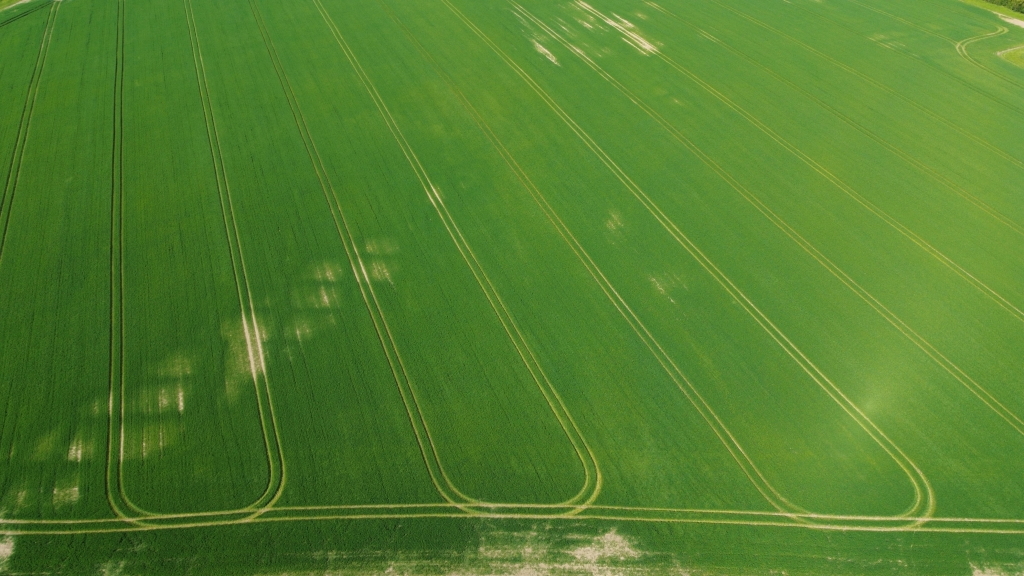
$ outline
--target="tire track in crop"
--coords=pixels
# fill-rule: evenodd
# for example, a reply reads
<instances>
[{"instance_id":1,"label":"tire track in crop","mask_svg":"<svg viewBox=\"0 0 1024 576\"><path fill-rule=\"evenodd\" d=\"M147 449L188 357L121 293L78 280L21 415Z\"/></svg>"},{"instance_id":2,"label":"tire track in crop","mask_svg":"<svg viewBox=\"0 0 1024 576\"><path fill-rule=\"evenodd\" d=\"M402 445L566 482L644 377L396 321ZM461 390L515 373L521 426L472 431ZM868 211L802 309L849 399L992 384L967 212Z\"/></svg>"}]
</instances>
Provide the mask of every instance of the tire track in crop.
<instances>
[{"instance_id":1,"label":"tire track in crop","mask_svg":"<svg viewBox=\"0 0 1024 576\"><path fill-rule=\"evenodd\" d=\"M1024 312L1010 301L903 224L862 195L844 181L775 131L740 105L736 103L691 71L659 51L654 54L664 62L720 101L788 152L828 181L837 189L845 194L866 210L884 222L944 266L959 276L969 284L1013 316L1019 321L1024 322ZM605 17L601 13L584 3L578 2L579 6L586 6L587 11L614 27L622 28L621 24Z\"/></svg>"},{"instance_id":2,"label":"tire track in crop","mask_svg":"<svg viewBox=\"0 0 1024 576\"><path fill-rule=\"evenodd\" d=\"M956 49L959 55L973 65L990 74L1020 89L1024 89L1024 84L1020 83L1008 76L994 70L978 61L970 55L967 49L970 45L983 40L996 37L1005 34L1009 31L1006 27L998 26L995 32L969 38L955 43Z\"/></svg>"},{"instance_id":3,"label":"tire track in crop","mask_svg":"<svg viewBox=\"0 0 1024 576\"><path fill-rule=\"evenodd\" d=\"M919 103L863 73L841 62L808 44L758 19L728 5L718 0L709 1L758 26L788 40L842 70L858 78L880 90L900 100L941 124L949 128L971 141L981 146L1019 168L1024 169L1024 161L999 148L980 137L970 133Z\"/></svg>"},{"instance_id":4,"label":"tire track in crop","mask_svg":"<svg viewBox=\"0 0 1024 576\"><path fill-rule=\"evenodd\" d=\"M811 378L834 401L894 460L907 476L914 488L915 496L913 504L900 517L908 518L920 514L931 517L935 507L934 493L927 479L916 465L813 363L678 227L614 161L554 100L541 86L469 19L447 0L441 0L450 10L515 72L583 142L650 213L661 225L705 270ZM786 501L769 499L781 511L795 512L788 507L798 508ZM753 466L737 443L737 451Z\"/></svg>"},{"instance_id":5,"label":"tire track in crop","mask_svg":"<svg viewBox=\"0 0 1024 576\"><path fill-rule=\"evenodd\" d=\"M133 509L124 496L123 476L121 466L124 450L124 433L123 428L124 410L123 387L124 346L123 263L124 244L123 223L123 89L125 0L118 0L117 4L113 96L111 170L110 275L110 303L108 430L106 457L105 490L107 501L113 512L121 519L129 518L124 508ZM115 449L114 440L115 436L119 439Z\"/></svg>"},{"instance_id":6,"label":"tire track in crop","mask_svg":"<svg viewBox=\"0 0 1024 576\"><path fill-rule=\"evenodd\" d=\"M0 28L1 28L18 20L36 12L50 5L53 1L49 2L45 2L20 14L19 14L0 23ZM61 0L55 0L59 2Z\"/></svg>"},{"instance_id":7,"label":"tire track in crop","mask_svg":"<svg viewBox=\"0 0 1024 576\"><path fill-rule=\"evenodd\" d=\"M847 0L851 3L873 12L886 16L903 24L935 37L954 43L954 40L946 36L933 31L912 21L855 0Z\"/></svg>"},{"instance_id":8,"label":"tire track in crop","mask_svg":"<svg viewBox=\"0 0 1024 576\"><path fill-rule=\"evenodd\" d=\"M120 533L196 527L234 525L248 520L237 520L202 522L190 522L173 525L145 526L129 526L118 520L44 521L20 521L2 519L0 526L41 525L65 526L84 525L94 523L119 523L115 526L94 529L46 530L43 534L53 534ZM358 514L314 517L310 516L288 516L255 518L251 520L256 522L283 521L289 522L317 520L435 517L455 518L466 517L461 514L429 513L420 514ZM601 520L660 522L688 522L692 521L660 517L640 518L619 514L609 514L583 516ZM922 531L1001 533L1021 533L1021 530L1000 530L984 528L974 530L916 527L909 530ZM778 526L793 526L792 523L754 521L744 520L739 521L695 520L700 523ZM998 526L1020 521L985 519L975 519L921 518L920 521L937 522L988 522ZM625 511L629 510L663 512L702 512L685 510L592 506L593 510ZM846 530L908 530L904 527L884 528L865 527L819 526L815 528ZM762 517L772 514L753 511L703 511L724 516L742 514L754 517ZM221 512L175 515L165 515L171 517L192 519L226 514ZM0 533L16 535L38 533L18 528L13 530L0 528ZM558 520L558 515L532 515L533 518ZM387 510L403 508L403 505L386 505L378 508ZM112 215L117 200L112 197ZM847 519L871 518L851 516ZM495 515L495 517L515 517L504 515ZM439 506L435 504L425 504L421 506ZM789 518L791 514L777 514ZM349 509L360 509L357 505ZM112 219L112 229L116 228ZM498 504L495 508L504 508ZM112 278L114 273L112 265Z\"/></svg>"},{"instance_id":9,"label":"tire track in crop","mask_svg":"<svg viewBox=\"0 0 1024 576\"><path fill-rule=\"evenodd\" d=\"M15 142L7 168L7 173L0 194L0 267L3 262L3 255L18 177L24 159L26 142L37 96L39 81L47 53L58 6L43 4L30 12L49 6L50 10L47 15L40 40L40 44L25 93L25 99L23 104L15 137ZM11 410L11 397L6 397L4 411L5 417ZM0 27L29 14L25 13L4 22ZM9 450L15 449L13 441Z\"/></svg>"},{"instance_id":10,"label":"tire track in crop","mask_svg":"<svg viewBox=\"0 0 1024 576\"><path fill-rule=\"evenodd\" d=\"M917 55L890 46L889 48L900 54L911 58L935 70L976 93L1019 114L1024 114L1024 110L1014 104L986 91ZM907 20L890 13L874 8L853 0L848 0L852 3L874 12L887 16L906 25L928 33L936 37L949 42L958 48L959 54L959 42L928 30ZM863 34L855 29L846 25L835 19L821 14L816 13L805 7L801 6L802 10L821 20L827 20L838 26L859 37L866 38ZM969 62L993 75L1018 87L1022 87L1022 85L1011 79L989 70L961 53ZM998 29L995 35L999 34Z\"/></svg>"},{"instance_id":11,"label":"tire track in crop","mask_svg":"<svg viewBox=\"0 0 1024 576\"><path fill-rule=\"evenodd\" d=\"M1003 404L991 393L946 356L825 255L755 194L745 187L729 172L641 98L604 70L600 66L553 29L513 0L508 0L520 13L580 58L612 84L622 93L714 172L735 191L828 271L929 357L934 362L977 397L1019 433L1024 435L1024 420ZM658 8L672 17L671 12ZM698 28L691 26L699 32L704 32Z\"/></svg>"},{"instance_id":12,"label":"tire track in crop","mask_svg":"<svg viewBox=\"0 0 1024 576\"><path fill-rule=\"evenodd\" d=\"M0 198L0 263L2 263L3 253L7 239L13 203L25 157L27 141L38 95L40 83L52 38L54 25L62 2L51 2L39 48L22 109L13 152L8 165L8 172Z\"/></svg>"},{"instance_id":13,"label":"tire track in crop","mask_svg":"<svg viewBox=\"0 0 1024 576\"><path fill-rule=\"evenodd\" d=\"M408 38L458 98L466 111L471 115L479 128L544 213L546 217L601 289L605 295L674 383L684 394L722 443L745 475L768 502L779 502L775 507L781 509L800 510L797 506L790 503L774 488L752 462L736 439L659 342L625 300L575 236L550 203L512 154L453 80L398 18L383 0L378 0L395 23L401 27Z\"/></svg>"},{"instance_id":14,"label":"tire track in crop","mask_svg":"<svg viewBox=\"0 0 1024 576\"><path fill-rule=\"evenodd\" d=\"M1019 115L1024 115L1024 109L984 90L950 72L942 67L932 63L921 57L888 45L891 50L897 53L919 62L954 81L975 93ZM802 6L797 7L818 19L830 22L835 25L846 30L850 33L861 38L866 38L861 32L834 19Z\"/></svg>"},{"instance_id":15,"label":"tire track in crop","mask_svg":"<svg viewBox=\"0 0 1024 576\"><path fill-rule=\"evenodd\" d=\"M388 325L375 290L337 193L330 179L290 84L284 72L276 51L272 44L261 13L256 5L250 2L250 7L281 85L294 121L323 193L364 303L397 386L421 454L434 487L442 498L450 503L465 505L474 501L457 490L449 478L443 467L411 385L411 381L391 330Z\"/></svg>"},{"instance_id":16,"label":"tire track in crop","mask_svg":"<svg viewBox=\"0 0 1024 576\"><path fill-rule=\"evenodd\" d=\"M646 4L708 38L728 51L758 68L815 103L821 108L868 137L896 156L967 201L1018 234L1024 236L1024 227L972 194L925 163L917 159L899 147L886 140L860 123L854 120L798 84L789 80L744 52L713 36L671 11L651 1L647 1Z\"/></svg>"},{"instance_id":17,"label":"tire track in crop","mask_svg":"<svg viewBox=\"0 0 1024 576\"><path fill-rule=\"evenodd\" d=\"M1024 84L1020 83L1015 79L993 70L977 61L966 52L966 46L977 41L1001 35L1007 33L1008 29L1002 26L998 26L996 32L984 34L959 41L953 39L897 15L855 0L848 0L852 3L870 11L880 14L929 35L946 41L954 45L961 56L970 63L980 69L1016 87L1024 89Z\"/></svg>"},{"instance_id":18,"label":"tire track in crop","mask_svg":"<svg viewBox=\"0 0 1024 576\"><path fill-rule=\"evenodd\" d=\"M842 532L872 532L972 534L1024 534L1024 520L1016 519L945 517L916 518L913 525L898 524L892 518L871 516L836 516L829 518L814 514L796 514L760 511L684 509L632 506L591 506L582 515L570 517L553 513L522 514L503 511L513 506L494 505L494 512L480 517L448 511L458 507L453 504L407 504L403 505L360 505L325 507L288 507L276 508L257 518L230 520L201 520L193 516L177 524L150 525L132 524L110 519L56 521L0 519L0 535L78 535L112 533L122 534L163 530L234 526L257 523L376 520L441 519L474 519L551 521L568 520L576 524L583 520L649 523L798 528ZM793 523L794 516L806 521ZM829 523L818 523L813 520L829 520Z\"/></svg>"},{"instance_id":19,"label":"tire track in crop","mask_svg":"<svg viewBox=\"0 0 1024 576\"><path fill-rule=\"evenodd\" d=\"M603 480L597 459L558 392L548 377L517 323L456 223L454 219L379 93L330 15L319 0L312 0L391 132L465 262L471 271L506 333L580 460L585 476L584 484L574 497L559 504L571 509L566 513L575 514L593 502L599 494ZM406 380L418 417L431 451L439 467L441 463L410 381ZM486 508L493 503L479 501L462 494L445 475L445 483L460 497Z\"/></svg>"},{"instance_id":20,"label":"tire track in crop","mask_svg":"<svg viewBox=\"0 0 1024 576\"><path fill-rule=\"evenodd\" d=\"M230 182L226 172L223 152L218 130L206 72L202 49L191 0L182 0L188 25L200 97L202 102L210 151L216 177L223 221L231 255L232 266L252 377L257 400L269 468L268 484L263 495L253 503L241 510L253 510L256 515L270 508L280 498L287 480L287 467L281 444L280 433L269 382L266 373L265 356L262 347L263 338L256 316L255 307L233 201Z\"/></svg>"},{"instance_id":21,"label":"tire track in crop","mask_svg":"<svg viewBox=\"0 0 1024 576\"><path fill-rule=\"evenodd\" d=\"M268 482L263 494L250 505L234 510L210 512L215 515L239 514L251 519L268 510L282 494L286 478L286 469L269 384L266 379L262 338L257 321L227 177L223 165L223 158L209 91L191 0L183 0L197 80L221 207L222 216L249 359L268 465ZM143 524L173 520L181 515L156 513L142 509L131 501L126 491L123 465L125 454L125 384L123 374L124 323L123 292L123 254L125 245L123 227L123 133L122 118L124 50L124 0L119 0L117 67L115 77L115 148L113 196L115 218L111 228L117 237L117 248L112 250L112 298L112 322L117 325L117 336L112 338L112 360L109 408L111 420L108 444L108 465L107 476L108 502L119 517ZM118 438L116 450L112 444L115 426ZM125 512L125 508L139 516L131 519Z\"/></svg>"}]
</instances>

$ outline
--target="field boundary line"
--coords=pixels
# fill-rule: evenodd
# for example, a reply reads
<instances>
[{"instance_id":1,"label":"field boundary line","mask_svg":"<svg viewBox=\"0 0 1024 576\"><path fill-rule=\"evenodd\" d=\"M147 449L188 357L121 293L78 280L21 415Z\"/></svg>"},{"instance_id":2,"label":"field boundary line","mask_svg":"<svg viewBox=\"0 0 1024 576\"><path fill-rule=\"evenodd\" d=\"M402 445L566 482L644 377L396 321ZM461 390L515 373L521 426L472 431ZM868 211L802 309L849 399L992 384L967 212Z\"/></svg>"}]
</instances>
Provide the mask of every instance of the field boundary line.
<instances>
[{"instance_id":1,"label":"field boundary line","mask_svg":"<svg viewBox=\"0 0 1024 576\"><path fill-rule=\"evenodd\" d=\"M732 516L753 516L783 518L802 517L864 522L873 521L895 522L904 520L890 516L878 515L795 513L781 511L703 508L678 508L669 506L609 505L596 504L588 507L588 511L614 510L636 512L652 512L719 515ZM269 512L276 514L296 512L384 510L455 509L462 510L465 506L460 503L422 502L396 503L289 506L276 507ZM0 525L81 525L115 523L125 525L125 519L115 518L69 519L34 519L0 518ZM914 518L923 523L995 523L1024 525L1024 519L1016 518L950 517L934 516ZM490 505L494 509L563 509L571 506L559 504L507 503ZM232 512L198 512L167 515L168 518L192 519L228 515ZM232 519L226 524L245 524L258 519L246 517ZM476 518L470 514L455 514L461 518ZM899 528L913 528L913 526L898 525ZM514 518L516 515L504 514L504 517ZM170 528L174 525L163 525Z\"/></svg>"},{"instance_id":2,"label":"field boundary line","mask_svg":"<svg viewBox=\"0 0 1024 576\"><path fill-rule=\"evenodd\" d=\"M29 81L16 135L15 143L3 189L0 195L0 262L1 264L6 243L14 198L24 162L27 142L38 96L40 83L53 34L53 30L61 4L60 0L51 3L34 66Z\"/></svg>"},{"instance_id":3,"label":"field boundary line","mask_svg":"<svg viewBox=\"0 0 1024 576\"><path fill-rule=\"evenodd\" d=\"M848 532L915 532L969 534L1024 534L1024 520L1014 519L932 517L913 518L914 524L894 524L892 518L868 516L841 516L826 519L849 522L837 523L792 522L790 513L762 511L681 509L632 506L593 506L580 516L546 513L523 514L495 511L504 508L500 505L488 513L475 515L449 512L456 504L414 504L410 505L361 505L333 507L321 510L322 514L294 514L300 511L309 511L302 508L284 508L272 511L267 515L230 520L196 520L174 524L129 524L123 520L22 521L6 519L0 520L0 535L48 535L145 532L161 530L200 528L275 522L345 521L422 518L520 520L595 520L675 524L730 525L750 527L765 526ZM810 519L819 517L812 514L798 515Z\"/></svg>"},{"instance_id":4,"label":"field boundary line","mask_svg":"<svg viewBox=\"0 0 1024 576\"><path fill-rule=\"evenodd\" d=\"M694 73L659 51L655 54L668 65L682 74L749 122L787 151L828 181L834 186L891 227L997 304L1019 321L1024 322L1024 312L1006 298L933 246L923 238L862 195L825 167L791 143L744 108L716 89ZM587 6L592 13L601 14L585 3L577 0L577 5ZM622 27L616 21L608 19L609 25Z\"/></svg>"},{"instance_id":5,"label":"field boundary line","mask_svg":"<svg viewBox=\"0 0 1024 576\"><path fill-rule=\"evenodd\" d=\"M841 62L797 38L758 19L728 5L718 0L709 1L756 25L792 42L807 51L830 63L837 68L856 77L880 90L897 98L929 117L1012 164L1020 169L1024 169L1024 161L1010 154L976 135L972 134L921 104L856 69Z\"/></svg>"},{"instance_id":6,"label":"field boundary line","mask_svg":"<svg viewBox=\"0 0 1024 576\"><path fill-rule=\"evenodd\" d=\"M651 108L632 92L625 92L626 96L643 109L675 138L686 146L735 190L834 276L842 282L941 367L975 395L1019 433L1024 435L1024 420L1003 404L992 394L905 322L825 255L812 243L805 238L758 197L741 184L727 171L694 144L673 125ZM670 12L658 8L668 15L679 18ZM745 58L750 58L738 51ZM555 33L549 29L548 34ZM728 45L721 43L732 51Z\"/></svg>"},{"instance_id":7,"label":"field boundary line","mask_svg":"<svg viewBox=\"0 0 1024 576\"><path fill-rule=\"evenodd\" d=\"M854 120L836 108L832 106L752 57L722 40L712 36L712 41L770 75L778 81L797 91L850 126L867 136L909 164L969 202L1018 234L1024 236L1024 228L1014 221L937 171L926 163L916 158L901 148L888 141L862 124ZM651 1L647 0L646 4L700 33L707 34L704 30L682 18L673 12Z\"/></svg>"},{"instance_id":8,"label":"field boundary line","mask_svg":"<svg viewBox=\"0 0 1024 576\"><path fill-rule=\"evenodd\" d=\"M584 507L593 502L599 493L603 482L601 473L596 457L540 363L511 312L506 305L452 216L442 198L380 94L329 14L319 0L313 0L335 38L381 115L447 230L449 235L475 278L495 314L573 448L583 469L585 477L584 484L577 494L561 504L579 504ZM491 503L477 501L483 507Z\"/></svg>"},{"instance_id":9,"label":"field boundary line","mask_svg":"<svg viewBox=\"0 0 1024 576\"><path fill-rule=\"evenodd\" d=\"M934 494L929 483L920 470L854 403L823 373L762 312L661 210L646 194L614 161L554 100L543 88L481 30L447 0L440 0L458 17L511 68L517 73L538 96L549 106L655 218L662 226L709 274L823 390L889 455L906 474L914 489L915 501L901 516L908 516L919 513L922 506L929 517L934 511Z\"/></svg>"},{"instance_id":10,"label":"field boundary line","mask_svg":"<svg viewBox=\"0 0 1024 576\"><path fill-rule=\"evenodd\" d=\"M231 263L256 399L268 468L267 486L259 498L245 507L217 512L226 514L259 513L271 506L281 496L287 476L266 371L261 335L256 316L230 192L230 185L223 167L223 159L211 101L209 97L206 73L190 0L183 0L200 98L202 104L208 140ZM119 241L116 293L118 318L117 365L111 367L111 394L109 402L112 441L115 413L118 418L118 456L114 463L112 449L108 461L108 501L116 514L125 517L122 505L142 517L136 522L159 521L173 515L148 511L135 504L128 496L124 476L125 444L126 384L124 380L124 304L123 300L124 270L123 255L125 243L123 227L123 121L121 108L123 100L124 0L119 0L117 72L115 76L115 169L114 186L116 199ZM273 429L273 440L268 427L268 420ZM109 490L116 484L116 495ZM249 309L248 316L246 310L246 295ZM120 408L114 411L115 402ZM261 384L266 398L261 393Z\"/></svg>"}]
</instances>

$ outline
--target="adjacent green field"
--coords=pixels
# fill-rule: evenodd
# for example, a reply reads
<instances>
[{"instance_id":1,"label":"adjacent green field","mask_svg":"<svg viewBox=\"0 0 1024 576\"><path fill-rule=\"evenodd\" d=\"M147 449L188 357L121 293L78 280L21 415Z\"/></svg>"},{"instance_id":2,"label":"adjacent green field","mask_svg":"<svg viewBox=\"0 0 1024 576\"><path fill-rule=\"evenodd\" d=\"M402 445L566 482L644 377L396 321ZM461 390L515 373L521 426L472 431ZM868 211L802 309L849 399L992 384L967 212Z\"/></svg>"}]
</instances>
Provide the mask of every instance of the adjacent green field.
<instances>
[{"instance_id":1,"label":"adjacent green field","mask_svg":"<svg viewBox=\"0 0 1024 576\"><path fill-rule=\"evenodd\" d=\"M1024 46L1020 22L974 1L789 0L773 4L732 0L359 0L151 0L38 0L5 9L0 0L0 453L0 573L713 574L1018 574L1024 567L1024 395L1024 72L1015 58Z\"/></svg>"}]
</instances>

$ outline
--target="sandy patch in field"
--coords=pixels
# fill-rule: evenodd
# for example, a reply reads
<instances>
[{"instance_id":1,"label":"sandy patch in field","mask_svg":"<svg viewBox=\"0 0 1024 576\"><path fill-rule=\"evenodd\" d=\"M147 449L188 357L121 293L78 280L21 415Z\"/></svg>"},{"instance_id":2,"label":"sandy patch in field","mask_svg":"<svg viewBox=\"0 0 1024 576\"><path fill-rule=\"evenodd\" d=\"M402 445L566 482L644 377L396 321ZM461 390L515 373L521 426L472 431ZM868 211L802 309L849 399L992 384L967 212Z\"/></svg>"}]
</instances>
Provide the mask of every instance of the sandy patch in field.
<instances>
[{"instance_id":1,"label":"sandy patch in field","mask_svg":"<svg viewBox=\"0 0 1024 576\"><path fill-rule=\"evenodd\" d=\"M390 255L399 252L399 249L396 243L392 240L388 238L366 240L365 250L368 254L375 255Z\"/></svg>"},{"instance_id":2,"label":"sandy patch in field","mask_svg":"<svg viewBox=\"0 0 1024 576\"><path fill-rule=\"evenodd\" d=\"M624 224L622 220L621 213L616 210L609 211L609 218L604 222L607 229L612 232L616 232L622 228Z\"/></svg>"},{"instance_id":3,"label":"sandy patch in field","mask_svg":"<svg viewBox=\"0 0 1024 576\"><path fill-rule=\"evenodd\" d=\"M1013 566L978 566L971 564L972 576L1024 576L1024 566L1017 565Z\"/></svg>"},{"instance_id":4,"label":"sandy patch in field","mask_svg":"<svg viewBox=\"0 0 1024 576\"><path fill-rule=\"evenodd\" d=\"M76 438L69 446L67 457L68 461L77 462L81 462L84 454L84 443L80 438Z\"/></svg>"},{"instance_id":5,"label":"sandy patch in field","mask_svg":"<svg viewBox=\"0 0 1024 576\"><path fill-rule=\"evenodd\" d=\"M14 536L0 536L0 573L7 572L9 567L9 559L13 556L15 547L15 540Z\"/></svg>"},{"instance_id":6,"label":"sandy patch in field","mask_svg":"<svg viewBox=\"0 0 1024 576\"><path fill-rule=\"evenodd\" d=\"M294 308L302 310L319 309L330 309L337 306L340 295L337 289L329 281L315 286L304 286L293 290L292 297L292 304Z\"/></svg>"},{"instance_id":7,"label":"sandy patch in field","mask_svg":"<svg viewBox=\"0 0 1024 576\"><path fill-rule=\"evenodd\" d=\"M559 62L553 53L552 53L546 48L536 39L531 39L532 43L536 51L542 55L550 61L556 65L560 66Z\"/></svg>"},{"instance_id":8,"label":"sandy patch in field","mask_svg":"<svg viewBox=\"0 0 1024 576\"><path fill-rule=\"evenodd\" d=\"M378 282L387 282L392 285L394 285L391 268L383 262L379 261L374 261L370 263L370 269L369 273L371 280Z\"/></svg>"},{"instance_id":9,"label":"sandy patch in field","mask_svg":"<svg viewBox=\"0 0 1024 576\"><path fill-rule=\"evenodd\" d=\"M578 8L598 19L608 26L620 33L624 41L638 50L641 54L648 55L653 54L658 52L658 47L651 41L646 38L640 33L635 24L614 13L609 16L602 13L587 3L582 0L577 0L576 5Z\"/></svg>"},{"instance_id":10,"label":"sandy patch in field","mask_svg":"<svg viewBox=\"0 0 1024 576\"><path fill-rule=\"evenodd\" d=\"M628 540L613 529L607 533L594 539L589 545L581 546L568 552L579 561L589 565L593 565L605 560L616 560L621 561L638 558L643 554L634 548Z\"/></svg>"},{"instance_id":11,"label":"sandy patch in field","mask_svg":"<svg viewBox=\"0 0 1024 576\"><path fill-rule=\"evenodd\" d=\"M241 320L225 322L222 326L221 333L226 346L225 385L226 395L229 401L233 402L238 399L243 386L251 384L258 376L265 374L266 368L262 350L263 343L267 341L269 333L262 330L256 318L251 318L248 323Z\"/></svg>"},{"instance_id":12,"label":"sandy patch in field","mask_svg":"<svg viewBox=\"0 0 1024 576\"><path fill-rule=\"evenodd\" d=\"M675 304L677 302L672 298L672 293L680 289L684 291L688 291L688 284L683 276L676 274L663 274L659 275L653 275L648 278L651 283L653 288L662 296L668 299L671 303Z\"/></svg>"},{"instance_id":13,"label":"sandy patch in field","mask_svg":"<svg viewBox=\"0 0 1024 576\"><path fill-rule=\"evenodd\" d=\"M124 572L126 561L122 560L121 561L109 560L109 561L100 566L100 570L99 574L102 576L121 576Z\"/></svg>"},{"instance_id":14,"label":"sandy patch in field","mask_svg":"<svg viewBox=\"0 0 1024 576\"><path fill-rule=\"evenodd\" d=\"M997 14L1001 20L1009 24L1024 28L1024 20L1014 18L1001 14Z\"/></svg>"},{"instance_id":15,"label":"sandy patch in field","mask_svg":"<svg viewBox=\"0 0 1024 576\"><path fill-rule=\"evenodd\" d=\"M22 489L17 492L15 500L14 507L15 513L25 508L28 503L29 503L30 497L29 491L26 489Z\"/></svg>"},{"instance_id":16,"label":"sandy patch in field","mask_svg":"<svg viewBox=\"0 0 1024 576\"><path fill-rule=\"evenodd\" d=\"M162 378L181 379L191 375L193 371L193 362L183 352L178 352L170 355L161 362L157 369L157 375Z\"/></svg>"},{"instance_id":17,"label":"sandy patch in field","mask_svg":"<svg viewBox=\"0 0 1024 576\"><path fill-rule=\"evenodd\" d=\"M80 492L78 484L62 486L59 485L54 488L52 495L52 503L55 508L59 508L71 505L77 502L80 497Z\"/></svg>"},{"instance_id":18,"label":"sandy patch in field","mask_svg":"<svg viewBox=\"0 0 1024 576\"><path fill-rule=\"evenodd\" d=\"M313 278L321 282L337 282L345 273L345 269L336 263L328 261L322 263L314 269Z\"/></svg>"},{"instance_id":19,"label":"sandy patch in field","mask_svg":"<svg viewBox=\"0 0 1024 576\"><path fill-rule=\"evenodd\" d=\"M478 547L460 553L449 552L433 557L411 553L402 554L396 558L389 558L387 552L366 551L362 552L323 551L312 554L318 564L324 564L326 569L309 572L294 572L289 575L307 574L360 575L413 576L423 574L454 576L553 576L558 575L623 576L661 574L686 574L669 555L654 555L641 550L633 540L614 529L598 534L555 534L547 526L525 531L492 530L481 534Z\"/></svg>"}]
</instances>

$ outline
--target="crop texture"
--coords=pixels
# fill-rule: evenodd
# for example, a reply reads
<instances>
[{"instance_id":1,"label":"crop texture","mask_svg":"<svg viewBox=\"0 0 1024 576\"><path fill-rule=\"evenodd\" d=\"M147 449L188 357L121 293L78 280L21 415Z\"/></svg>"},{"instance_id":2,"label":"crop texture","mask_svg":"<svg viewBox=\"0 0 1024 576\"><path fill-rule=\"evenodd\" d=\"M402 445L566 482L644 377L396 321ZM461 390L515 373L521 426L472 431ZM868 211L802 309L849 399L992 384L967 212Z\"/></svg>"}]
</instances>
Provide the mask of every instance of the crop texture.
<instances>
[{"instance_id":1,"label":"crop texture","mask_svg":"<svg viewBox=\"0 0 1024 576\"><path fill-rule=\"evenodd\" d=\"M0 490L0 572L99 573L718 574L1019 573L1024 562L1024 394L1024 31L1014 19L952 0L790 0L774 3L728 0L30 0L0 10Z\"/></svg>"}]
</instances>

